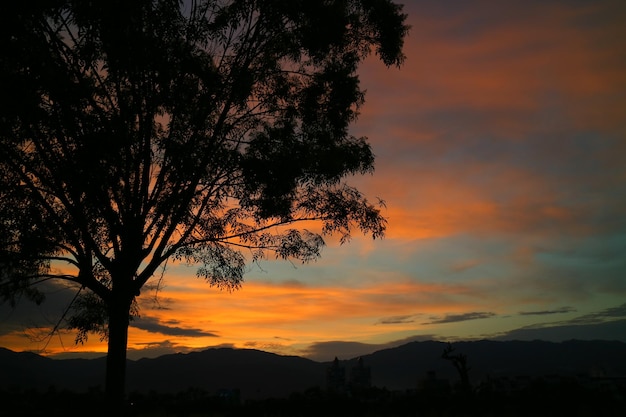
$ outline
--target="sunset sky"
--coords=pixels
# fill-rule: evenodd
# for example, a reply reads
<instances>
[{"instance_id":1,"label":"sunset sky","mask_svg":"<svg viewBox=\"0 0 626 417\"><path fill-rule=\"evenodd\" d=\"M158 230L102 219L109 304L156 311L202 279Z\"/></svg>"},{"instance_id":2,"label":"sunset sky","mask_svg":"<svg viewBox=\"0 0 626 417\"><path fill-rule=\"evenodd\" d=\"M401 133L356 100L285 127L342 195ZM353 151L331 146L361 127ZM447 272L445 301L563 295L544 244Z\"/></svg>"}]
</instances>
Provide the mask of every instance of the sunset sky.
<instances>
[{"instance_id":1,"label":"sunset sky","mask_svg":"<svg viewBox=\"0 0 626 417\"><path fill-rule=\"evenodd\" d=\"M352 133L367 136L377 157L375 174L349 180L372 199L381 198L386 202L387 234L383 241L357 235L345 246L329 237L321 259L309 265L270 260L250 265L242 289L231 293L214 289L195 276L195 268L170 264L157 297L148 291L140 298L141 317L130 324L129 357L134 358L220 346L251 348L320 360L345 359L414 340L539 339L554 341L573 339L602 339L626 341L626 23L626 1L526 0L522 1L410 0L404 4L411 30L405 46L406 62L402 68L388 68L372 59L359 70L367 99ZM63 290L49 295L45 305L20 304L16 309L0 306L0 347L66 356L107 350L96 334L84 345L74 345L72 333L44 338L74 294Z\"/></svg>"}]
</instances>

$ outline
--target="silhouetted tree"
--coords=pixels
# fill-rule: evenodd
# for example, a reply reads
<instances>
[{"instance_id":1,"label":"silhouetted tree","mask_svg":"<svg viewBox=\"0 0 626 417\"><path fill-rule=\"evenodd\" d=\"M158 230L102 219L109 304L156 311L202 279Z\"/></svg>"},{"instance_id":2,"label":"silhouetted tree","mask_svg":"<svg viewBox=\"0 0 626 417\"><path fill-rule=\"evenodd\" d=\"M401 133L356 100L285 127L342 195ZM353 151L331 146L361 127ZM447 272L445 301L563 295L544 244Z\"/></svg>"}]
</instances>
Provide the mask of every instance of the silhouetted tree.
<instances>
[{"instance_id":1,"label":"silhouetted tree","mask_svg":"<svg viewBox=\"0 0 626 417\"><path fill-rule=\"evenodd\" d=\"M348 0L326 1L294 0L37 0L2 3L0 130L0 290L5 299L14 302L22 295L41 303L43 296L35 284L54 279L78 289L69 325L77 330L80 342L92 331L108 337L106 392L119 406L123 398L128 327L142 288L169 258L199 264L198 275L219 288L234 289L241 285L245 262L243 251L249 251L252 261L270 255L307 261L318 258L325 234L337 233L344 243L355 228L376 238L383 236L386 223L377 206L343 181L348 175L372 172L374 158L366 139L351 136L348 130L365 98L356 73L358 65L374 51L387 66L402 64L402 43L408 29L401 7L388 0ZM293 223L308 220L320 221L321 233L293 228Z\"/></svg>"},{"instance_id":2,"label":"silhouetted tree","mask_svg":"<svg viewBox=\"0 0 626 417\"><path fill-rule=\"evenodd\" d=\"M448 342L442 353L442 358L451 362L459 374L461 391L465 394L469 394L472 390L469 378L469 373L470 369L467 363L467 355L461 353L453 354L456 349Z\"/></svg>"}]
</instances>

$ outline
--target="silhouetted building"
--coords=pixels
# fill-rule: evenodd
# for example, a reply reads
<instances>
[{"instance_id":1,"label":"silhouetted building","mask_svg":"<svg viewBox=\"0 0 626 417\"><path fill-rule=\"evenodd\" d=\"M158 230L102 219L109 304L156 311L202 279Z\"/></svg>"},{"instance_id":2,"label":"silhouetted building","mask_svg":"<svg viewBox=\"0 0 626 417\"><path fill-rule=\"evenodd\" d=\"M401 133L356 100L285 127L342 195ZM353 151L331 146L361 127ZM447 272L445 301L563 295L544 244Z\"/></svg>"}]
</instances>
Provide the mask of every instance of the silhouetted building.
<instances>
[{"instance_id":1,"label":"silhouetted building","mask_svg":"<svg viewBox=\"0 0 626 417\"><path fill-rule=\"evenodd\" d=\"M357 365L351 369L350 378L350 386L351 392L357 392L362 391L371 387L371 372L369 367L365 367L363 361L362 357L358 357Z\"/></svg>"},{"instance_id":2,"label":"silhouetted building","mask_svg":"<svg viewBox=\"0 0 626 417\"><path fill-rule=\"evenodd\" d=\"M331 365L327 370L327 390L335 392L344 392L346 387L346 381L345 368L341 366L337 357L336 356Z\"/></svg>"}]
</instances>

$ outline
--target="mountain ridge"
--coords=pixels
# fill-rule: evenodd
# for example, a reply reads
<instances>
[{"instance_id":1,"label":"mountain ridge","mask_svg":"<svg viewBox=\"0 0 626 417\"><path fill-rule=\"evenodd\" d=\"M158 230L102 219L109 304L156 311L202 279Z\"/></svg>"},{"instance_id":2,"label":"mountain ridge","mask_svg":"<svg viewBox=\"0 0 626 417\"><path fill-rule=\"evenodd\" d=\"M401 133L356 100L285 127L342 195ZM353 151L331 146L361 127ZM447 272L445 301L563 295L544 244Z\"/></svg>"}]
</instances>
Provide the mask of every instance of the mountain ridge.
<instances>
[{"instance_id":1,"label":"mountain ridge","mask_svg":"<svg viewBox=\"0 0 626 417\"><path fill-rule=\"evenodd\" d=\"M127 392L178 392L194 388L215 392L221 389L239 389L243 398L262 398L283 397L315 387L325 388L327 370L331 362L319 362L297 356L286 356L254 349L239 349L220 347L196 352L172 354L128 361L127 376ZM453 343L454 350L467 356L472 383L476 384L488 377L559 375L571 376L580 375L626 377L626 343L615 341L583 341L575 340L563 342L527 341L501 341L483 340ZM89 359L53 359L27 352L16 352L0 347L0 389L18 387L45 390L51 387L76 391L100 388L104 382L105 358ZM370 367L372 386L393 390L408 390L416 388L429 372L433 372L439 377L453 382L459 378L453 366L440 357L447 343L436 341L415 341L393 348L383 349L361 357L365 366ZM348 375L358 361L358 357L338 361Z\"/></svg>"}]
</instances>

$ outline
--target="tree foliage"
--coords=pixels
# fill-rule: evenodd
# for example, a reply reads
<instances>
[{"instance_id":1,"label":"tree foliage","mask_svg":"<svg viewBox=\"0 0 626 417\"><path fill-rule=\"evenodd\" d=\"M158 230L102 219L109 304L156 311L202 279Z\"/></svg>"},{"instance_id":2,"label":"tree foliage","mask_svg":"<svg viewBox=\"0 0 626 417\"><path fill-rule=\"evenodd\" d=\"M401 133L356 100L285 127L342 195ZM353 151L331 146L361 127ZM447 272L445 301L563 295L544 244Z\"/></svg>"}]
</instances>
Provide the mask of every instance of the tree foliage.
<instances>
[{"instance_id":1,"label":"tree foliage","mask_svg":"<svg viewBox=\"0 0 626 417\"><path fill-rule=\"evenodd\" d=\"M345 242L355 229L382 238L386 226L379 207L345 182L346 177L373 171L374 157L366 138L353 137L348 131L365 99L357 73L358 64L374 52L388 67L403 62L402 44L408 30L402 8L388 0L348 0L326 1L292 0L36 0L12 4L13 13L3 13L2 60L0 64L0 168L2 176L0 192L0 292L7 301L26 296L40 303L42 295L35 284L55 278L82 289L81 310L69 323L83 332L113 328L113 317L128 315L141 289L169 257L200 265L197 274L219 288L237 288L242 282L246 260L274 256L308 261L319 257L325 234L337 234ZM321 234L295 228L297 222L313 220L321 223Z\"/></svg>"}]
</instances>

